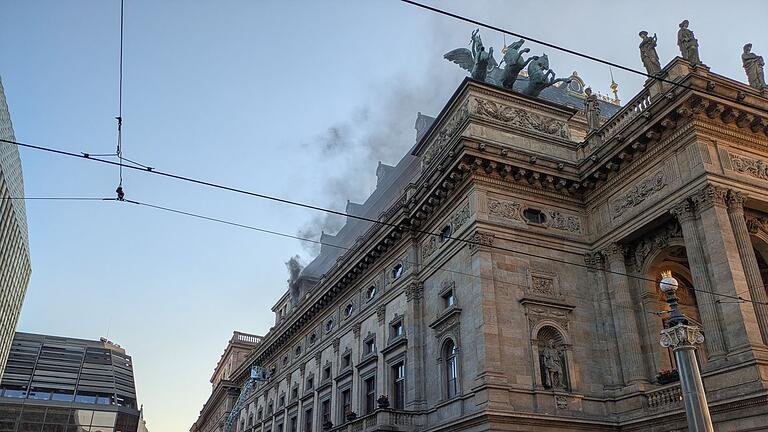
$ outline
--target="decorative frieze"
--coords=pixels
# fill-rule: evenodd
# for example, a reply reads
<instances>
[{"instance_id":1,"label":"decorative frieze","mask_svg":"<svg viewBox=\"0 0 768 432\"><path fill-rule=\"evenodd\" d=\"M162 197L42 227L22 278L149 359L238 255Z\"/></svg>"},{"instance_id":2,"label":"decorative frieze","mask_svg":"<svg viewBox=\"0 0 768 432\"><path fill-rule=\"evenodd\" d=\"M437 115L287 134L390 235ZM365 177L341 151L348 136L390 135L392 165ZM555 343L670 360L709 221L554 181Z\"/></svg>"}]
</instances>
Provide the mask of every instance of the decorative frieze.
<instances>
[{"instance_id":1,"label":"decorative frieze","mask_svg":"<svg viewBox=\"0 0 768 432\"><path fill-rule=\"evenodd\" d=\"M750 158L732 153L728 153L731 164L734 170L740 173L762 180L768 180L768 164L762 160Z\"/></svg>"},{"instance_id":2,"label":"decorative frieze","mask_svg":"<svg viewBox=\"0 0 768 432\"><path fill-rule=\"evenodd\" d=\"M548 226L551 228L579 234L582 233L581 222L580 218L578 216L566 215L558 211L549 210L549 217Z\"/></svg>"},{"instance_id":3,"label":"decorative frieze","mask_svg":"<svg viewBox=\"0 0 768 432\"><path fill-rule=\"evenodd\" d=\"M453 215L451 216L450 221L451 226L454 233L461 227L469 220L470 216L470 211L469 204L467 204Z\"/></svg>"},{"instance_id":4,"label":"decorative frieze","mask_svg":"<svg viewBox=\"0 0 768 432\"><path fill-rule=\"evenodd\" d=\"M438 133L432 142L422 155L422 162L423 166L429 166L432 162L446 146L460 127L469 116L469 109L466 103L457 110L457 111Z\"/></svg>"},{"instance_id":5,"label":"decorative frieze","mask_svg":"<svg viewBox=\"0 0 768 432\"><path fill-rule=\"evenodd\" d=\"M422 260L426 260L429 257L438 249L439 245L439 241L437 237L431 234L425 241L422 245L421 250Z\"/></svg>"},{"instance_id":6,"label":"decorative frieze","mask_svg":"<svg viewBox=\"0 0 768 432\"><path fill-rule=\"evenodd\" d=\"M493 199L488 199L488 210L491 215L514 221L525 222L522 215L522 206L520 203L509 201L501 201Z\"/></svg>"},{"instance_id":7,"label":"decorative frieze","mask_svg":"<svg viewBox=\"0 0 768 432\"><path fill-rule=\"evenodd\" d=\"M492 246L494 238L494 234L477 231L473 233L469 240L470 240L469 246L470 250L475 250L482 246L488 247Z\"/></svg>"},{"instance_id":8,"label":"decorative frieze","mask_svg":"<svg viewBox=\"0 0 768 432\"><path fill-rule=\"evenodd\" d=\"M499 121L509 126L522 128L565 139L570 139L570 133L566 122L543 116L522 108L518 108L475 97L475 114Z\"/></svg>"},{"instance_id":9,"label":"decorative frieze","mask_svg":"<svg viewBox=\"0 0 768 432\"><path fill-rule=\"evenodd\" d=\"M664 188L667 183L666 177L663 170L656 173L644 179L634 186L628 191L623 194L611 204L612 214L614 219L619 217L628 210L640 204L650 197Z\"/></svg>"},{"instance_id":10,"label":"decorative frieze","mask_svg":"<svg viewBox=\"0 0 768 432\"><path fill-rule=\"evenodd\" d=\"M550 273L544 273L536 271L532 271L528 270L528 285L527 290L530 295L541 297L558 298L562 297L560 291L557 275Z\"/></svg>"}]
</instances>

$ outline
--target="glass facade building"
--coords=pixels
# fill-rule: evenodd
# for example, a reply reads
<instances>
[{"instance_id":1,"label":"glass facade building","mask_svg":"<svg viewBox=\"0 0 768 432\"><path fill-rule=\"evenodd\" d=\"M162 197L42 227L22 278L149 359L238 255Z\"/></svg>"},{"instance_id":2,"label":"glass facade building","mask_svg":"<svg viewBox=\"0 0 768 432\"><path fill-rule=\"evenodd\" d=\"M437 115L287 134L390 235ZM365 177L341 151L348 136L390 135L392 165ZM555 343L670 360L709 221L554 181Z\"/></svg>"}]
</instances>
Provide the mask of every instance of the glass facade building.
<instances>
[{"instance_id":1,"label":"glass facade building","mask_svg":"<svg viewBox=\"0 0 768 432\"><path fill-rule=\"evenodd\" d=\"M8 356L31 273L31 268L28 244L27 225L24 201L20 199L10 199L24 197L24 192L21 162L17 146L0 141L0 379ZM15 141L15 137L3 86L0 79L0 139Z\"/></svg>"},{"instance_id":2,"label":"glass facade building","mask_svg":"<svg viewBox=\"0 0 768 432\"><path fill-rule=\"evenodd\" d=\"M104 339L97 341L24 333L18 332L13 341L4 376L0 385L0 432L52 431L61 432L136 432L140 414L137 403L131 358L123 348Z\"/></svg>"}]
</instances>

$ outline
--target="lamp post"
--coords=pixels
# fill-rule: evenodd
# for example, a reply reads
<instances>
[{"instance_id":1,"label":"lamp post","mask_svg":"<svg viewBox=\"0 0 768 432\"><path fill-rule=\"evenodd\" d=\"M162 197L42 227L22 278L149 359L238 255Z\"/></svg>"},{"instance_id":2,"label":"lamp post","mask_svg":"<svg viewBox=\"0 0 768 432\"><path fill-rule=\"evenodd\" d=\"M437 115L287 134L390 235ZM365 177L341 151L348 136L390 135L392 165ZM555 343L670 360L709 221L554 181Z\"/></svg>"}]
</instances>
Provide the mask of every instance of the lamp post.
<instances>
[{"instance_id":1,"label":"lamp post","mask_svg":"<svg viewBox=\"0 0 768 432\"><path fill-rule=\"evenodd\" d=\"M703 384L695 355L696 345L703 343L704 337L698 327L689 325L687 319L678 308L678 300L676 293L678 282L672 275L670 270L662 273L660 288L666 295L666 300L671 309L666 328L661 331L660 345L666 348L671 347L674 353L680 378L684 406L690 432L714 432L707 403Z\"/></svg>"}]
</instances>

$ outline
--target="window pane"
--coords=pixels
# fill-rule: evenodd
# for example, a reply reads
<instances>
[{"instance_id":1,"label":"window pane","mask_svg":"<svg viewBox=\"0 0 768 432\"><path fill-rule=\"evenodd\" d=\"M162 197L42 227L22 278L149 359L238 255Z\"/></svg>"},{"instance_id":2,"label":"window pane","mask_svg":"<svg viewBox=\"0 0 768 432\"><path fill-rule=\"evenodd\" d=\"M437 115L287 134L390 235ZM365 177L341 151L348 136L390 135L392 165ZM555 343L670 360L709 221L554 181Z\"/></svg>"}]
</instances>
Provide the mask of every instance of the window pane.
<instances>
[{"instance_id":1,"label":"window pane","mask_svg":"<svg viewBox=\"0 0 768 432\"><path fill-rule=\"evenodd\" d=\"M116 413L114 412L95 411L93 416L92 425L95 426L107 426L112 427L115 425Z\"/></svg>"}]
</instances>

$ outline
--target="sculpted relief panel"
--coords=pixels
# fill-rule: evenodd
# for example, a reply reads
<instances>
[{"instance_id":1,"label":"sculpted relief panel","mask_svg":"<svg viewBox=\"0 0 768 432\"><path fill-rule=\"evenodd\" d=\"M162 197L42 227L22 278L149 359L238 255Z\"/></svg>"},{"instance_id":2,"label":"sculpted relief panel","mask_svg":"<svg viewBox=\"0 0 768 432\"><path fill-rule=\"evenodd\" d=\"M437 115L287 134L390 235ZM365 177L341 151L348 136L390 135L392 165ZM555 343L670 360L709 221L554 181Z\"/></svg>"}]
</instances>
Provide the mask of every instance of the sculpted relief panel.
<instances>
[{"instance_id":1,"label":"sculpted relief panel","mask_svg":"<svg viewBox=\"0 0 768 432\"><path fill-rule=\"evenodd\" d=\"M639 205L649 198L655 195L665 187L668 183L666 176L664 171L660 170L653 175L645 178L627 191L622 193L610 205L613 220L619 217L629 210Z\"/></svg>"},{"instance_id":2,"label":"sculpted relief panel","mask_svg":"<svg viewBox=\"0 0 768 432\"><path fill-rule=\"evenodd\" d=\"M761 160L738 155L732 153L728 153L731 164L734 170L739 173L763 180L768 180L768 164Z\"/></svg>"},{"instance_id":3,"label":"sculpted relief panel","mask_svg":"<svg viewBox=\"0 0 768 432\"><path fill-rule=\"evenodd\" d=\"M500 200L488 198L488 211L490 215L509 221L525 224L529 224L528 220L522 215L527 206L518 202L507 200ZM583 234L582 223L580 216L566 214L556 210L546 210L545 213L547 217L542 224L536 224L543 227L575 234Z\"/></svg>"},{"instance_id":4,"label":"sculpted relief panel","mask_svg":"<svg viewBox=\"0 0 768 432\"><path fill-rule=\"evenodd\" d=\"M457 132L469 115L469 109L466 103L462 106L461 106L440 131L433 140L433 141L425 151L422 157L422 162L423 166L427 166L435 159Z\"/></svg>"},{"instance_id":5,"label":"sculpted relief panel","mask_svg":"<svg viewBox=\"0 0 768 432\"><path fill-rule=\"evenodd\" d=\"M481 116L493 119L512 126L531 130L564 139L570 139L570 133L566 123L556 119L545 117L521 108L518 108L475 97L475 113Z\"/></svg>"},{"instance_id":6,"label":"sculpted relief panel","mask_svg":"<svg viewBox=\"0 0 768 432\"><path fill-rule=\"evenodd\" d=\"M450 232L449 237L454 235L470 218L470 209L469 204L465 204L462 208L458 210L448 218L448 223L450 227ZM429 257L444 244L446 243L446 239L443 239L435 235L430 235L421 246L421 251L422 259L425 259Z\"/></svg>"}]
</instances>

